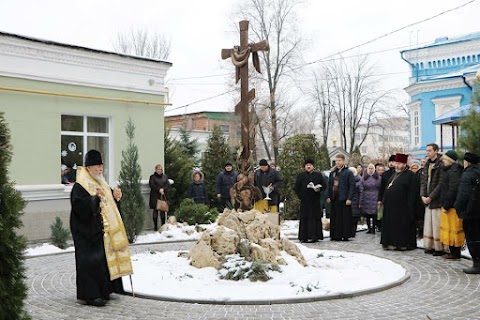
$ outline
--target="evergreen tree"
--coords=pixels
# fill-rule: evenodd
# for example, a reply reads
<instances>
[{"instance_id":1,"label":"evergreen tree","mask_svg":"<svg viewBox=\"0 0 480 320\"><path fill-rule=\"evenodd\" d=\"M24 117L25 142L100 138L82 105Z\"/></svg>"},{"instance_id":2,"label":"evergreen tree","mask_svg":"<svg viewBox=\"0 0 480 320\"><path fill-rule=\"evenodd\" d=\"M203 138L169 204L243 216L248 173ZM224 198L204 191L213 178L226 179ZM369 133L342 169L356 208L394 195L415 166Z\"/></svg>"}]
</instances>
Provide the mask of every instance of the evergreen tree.
<instances>
[{"instance_id":1,"label":"evergreen tree","mask_svg":"<svg viewBox=\"0 0 480 320\"><path fill-rule=\"evenodd\" d=\"M122 199L120 203L123 218L128 238L130 243L134 242L138 234L140 234L144 226L145 212L145 203L141 191L141 168L138 162L139 157L138 152L138 147L134 144L135 132L135 127L131 119L129 119L125 128L128 140L127 148L122 151L121 169L119 174L120 186L122 193Z\"/></svg>"},{"instance_id":2,"label":"evergreen tree","mask_svg":"<svg viewBox=\"0 0 480 320\"><path fill-rule=\"evenodd\" d=\"M55 219L54 224L53 222L51 226L50 224L51 234L51 243L61 249L65 249L67 246L67 240L69 239L70 235L70 231L65 228L61 219L57 216Z\"/></svg>"},{"instance_id":3,"label":"evergreen tree","mask_svg":"<svg viewBox=\"0 0 480 320\"><path fill-rule=\"evenodd\" d=\"M461 130L461 134L459 138L459 143L460 147L466 151L475 153L480 155L480 113L479 109L480 103L480 84L478 79L474 87L474 93L472 97L472 107L468 113L465 117L461 118L459 125Z\"/></svg>"},{"instance_id":4,"label":"evergreen tree","mask_svg":"<svg viewBox=\"0 0 480 320\"><path fill-rule=\"evenodd\" d=\"M182 148L184 153L191 157L194 162L196 163L197 155L199 151L199 147L197 139L191 139L191 132L187 130L184 126L182 126L179 131L180 135L180 144Z\"/></svg>"},{"instance_id":5,"label":"evergreen tree","mask_svg":"<svg viewBox=\"0 0 480 320\"><path fill-rule=\"evenodd\" d=\"M316 168L321 161L320 146L314 134L301 134L288 138L283 145L283 150L279 157L278 163L281 168L282 175L284 182L284 186L282 191L286 198L285 206L286 210L285 215L285 219L298 219L299 217L300 202L294 191L294 187L297 175L304 170L304 161L308 159L314 159Z\"/></svg>"},{"instance_id":6,"label":"evergreen tree","mask_svg":"<svg viewBox=\"0 0 480 320\"><path fill-rule=\"evenodd\" d=\"M205 183L208 189L209 197L212 201L210 202L212 206L219 206L218 200L216 196L216 179L219 173L224 170L224 166L227 161L231 161L232 157L229 151L229 147L219 126L215 125L214 128L207 141L207 147L202 160L202 170L205 176Z\"/></svg>"},{"instance_id":7,"label":"evergreen tree","mask_svg":"<svg viewBox=\"0 0 480 320\"><path fill-rule=\"evenodd\" d=\"M194 161L192 157L184 152L183 146L177 141L170 138L170 132L166 127L165 131L164 150L164 172L169 178L174 180L174 184L170 186L167 195L169 202L170 212L174 212L182 200L187 197L188 186L193 181L191 176L194 165Z\"/></svg>"},{"instance_id":8,"label":"evergreen tree","mask_svg":"<svg viewBox=\"0 0 480 320\"><path fill-rule=\"evenodd\" d=\"M30 319L24 308L24 300L27 294L27 288L24 282L25 276L24 258L23 253L26 247L26 239L16 234L16 232L22 225L20 217L25 206L25 202L8 177L8 168L10 164L12 156L12 147L10 144L10 132L3 113L0 113L0 302L0 315L6 316L10 319Z\"/></svg>"}]
</instances>

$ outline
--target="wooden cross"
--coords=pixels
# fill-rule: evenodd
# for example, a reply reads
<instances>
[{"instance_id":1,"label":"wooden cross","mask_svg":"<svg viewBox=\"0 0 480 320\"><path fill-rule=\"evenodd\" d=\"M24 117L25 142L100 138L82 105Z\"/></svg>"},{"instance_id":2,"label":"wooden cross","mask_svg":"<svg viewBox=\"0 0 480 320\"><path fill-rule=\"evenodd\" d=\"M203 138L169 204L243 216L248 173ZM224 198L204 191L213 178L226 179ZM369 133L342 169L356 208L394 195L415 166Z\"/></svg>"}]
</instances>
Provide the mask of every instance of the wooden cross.
<instances>
[{"instance_id":1,"label":"wooden cross","mask_svg":"<svg viewBox=\"0 0 480 320\"><path fill-rule=\"evenodd\" d=\"M236 82L241 81L241 100L235 107L235 113L241 117L241 143L242 147L241 154L241 169L246 170L248 166L248 160L250 156L250 135L249 131L250 125L249 103L255 98L255 89L248 90L248 59L251 53L252 54L253 64L256 70L261 74L258 56L258 51L269 51L269 46L268 41L264 40L257 43L248 43L248 35L249 21L245 20L239 22L240 32L240 46L236 46L232 49L222 49L221 56L223 60L230 58L232 59L232 63L236 66Z\"/></svg>"}]
</instances>

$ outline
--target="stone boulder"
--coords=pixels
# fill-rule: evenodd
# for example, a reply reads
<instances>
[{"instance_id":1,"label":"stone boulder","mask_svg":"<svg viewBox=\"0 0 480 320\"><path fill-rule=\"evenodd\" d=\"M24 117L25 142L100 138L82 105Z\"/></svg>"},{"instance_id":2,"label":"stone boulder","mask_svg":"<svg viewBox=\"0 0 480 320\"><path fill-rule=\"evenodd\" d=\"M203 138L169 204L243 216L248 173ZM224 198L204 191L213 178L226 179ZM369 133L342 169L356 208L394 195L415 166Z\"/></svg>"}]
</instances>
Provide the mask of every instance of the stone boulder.
<instances>
[{"instance_id":1,"label":"stone boulder","mask_svg":"<svg viewBox=\"0 0 480 320\"><path fill-rule=\"evenodd\" d=\"M246 232L244 224L243 224L235 210L227 211L227 210L219 217L218 224L219 226L223 226L230 229L235 231L241 238L245 238L246 236Z\"/></svg>"},{"instance_id":2,"label":"stone boulder","mask_svg":"<svg viewBox=\"0 0 480 320\"><path fill-rule=\"evenodd\" d=\"M222 264L220 255L213 250L211 246L211 237L209 233L204 232L201 237L190 249L188 256L190 259L190 264L198 268L213 267L217 269L221 268Z\"/></svg>"},{"instance_id":3,"label":"stone boulder","mask_svg":"<svg viewBox=\"0 0 480 320\"><path fill-rule=\"evenodd\" d=\"M289 254L294 257L297 262L304 266L308 265L303 255L300 250L296 245L296 244L289 240L289 239L285 237L281 239L282 243L283 250Z\"/></svg>"},{"instance_id":4,"label":"stone boulder","mask_svg":"<svg viewBox=\"0 0 480 320\"><path fill-rule=\"evenodd\" d=\"M224 226L220 226L211 232L210 231L211 241L211 246L214 251L221 256L224 256L237 253L237 246L240 240L240 238L236 231L224 227Z\"/></svg>"},{"instance_id":5,"label":"stone boulder","mask_svg":"<svg viewBox=\"0 0 480 320\"><path fill-rule=\"evenodd\" d=\"M260 213L255 215L255 219L249 223L246 227L246 238L250 241L257 244L259 243L260 239L271 238L276 238L279 233L279 227L272 225L268 219L267 215L266 215Z\"/></svg>"},{"instance_id":6,"label":"stone boulder","mask_svg":"<svg viewBox=\"0 0 480 320\"><path fill-rule=\"evenodd\" d=\"M272 251L257 244L251 242L250 247L251 252L251 256L254 260L258 260L270 263L276 264L277 262L277 258L276 254Z\"/></svg>"}]
</instances>

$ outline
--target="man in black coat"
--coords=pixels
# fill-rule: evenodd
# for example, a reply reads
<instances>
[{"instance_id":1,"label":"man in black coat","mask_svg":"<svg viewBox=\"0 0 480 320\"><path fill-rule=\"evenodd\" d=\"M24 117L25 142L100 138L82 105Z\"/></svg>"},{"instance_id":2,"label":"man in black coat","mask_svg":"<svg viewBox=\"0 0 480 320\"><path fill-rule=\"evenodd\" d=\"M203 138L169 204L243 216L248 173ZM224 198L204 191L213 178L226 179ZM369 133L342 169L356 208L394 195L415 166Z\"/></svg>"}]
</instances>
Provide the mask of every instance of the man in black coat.
<instances>
[{"instance_id":1,"label":"man in black coat","mask_svg":"<svg viewBox=\"0 0 480 320\"><path fill-rule=\"evenodd\" d=\"M279 171L270 167L265 159L261 159L259 163L260 169L255 172L254 179L254 185L260 189L261 191L263 199L267 197L263 187L269 188L270 190L269 196L272 200L268 200L268 208L264 208L265 206L260 204L262 201L262 199L256 199L255 207L257 210L264 211L265 209L270 212L278 212L278 205L280 201L280 197L279 192L284 183Z\"/></svg>"},{"instance_id":2,"label":"man in black coat","mask_svg":"<svg viewBox=\"0 0 480 320\"><path fill-rule=\"evenodd\" d=\"M384 193L383 204L384 206L381 239L381 243L384 249L409 250L416 248L415 208L418 202L418 191L419 189L418 180L414 173L408 169L407 164L408 156L404 154L395 154L395 168L394 173L388 181Z\"/></svg>"},{"instance_id":3,"label":"man in black coat","mask_svg":"<svg viewBox=\"0 0 480 320\"><path fill-rule=\"evenodd\" d=\"M330 216L330 237L332 241L348 241L348 238L351 237L352 213L351 207L353 194L355 186L355 182L353 174L345 163L345 156L341 154L336 156L335 165L331 172L328 180L327 197L326 199L327 203L331 203Z\"/></svg>"},{"instance_id":4,"label":"man in black coat","mask_svg":"<svg viewBox=\"0 0 480 320\"><path fill-rule=\"evenodd\" d=\"M480 168L478 164L480 161L480 156L470 152L466 152L464 156L464 170L462 174L458 194L454 206L459 217L463 219L463 227L465 234L467 245L473 260L473 266L462 270L468 274L480 274L480 208L474 206L472 207L474 195L474 187L478 188L480 187L477 183L480 179Z\"/></svg>"},{"instance_id":5,"label":"man in black coat","mask_svg":"<svg viewBox=\"0 0 480 320\"><path fill-rule=\"evenodd\" d=\"M103 306L110 297L111 292L124 293L121 276L131 274L131 262L125 230L117 205L121 198L121 192L117 187L113 192L103 178L103 166L100 152L91 149L86 155L85 162L85 167L77 167L77 181L71 190L71 205L70 226L75 248L77 298L87 304L95 306ZM107 263L107 253L110 261Z\"/></svg>"},{"instance_id":6,"label":"man in black coat","mask_svg":"<svg viewBox=\"0 0 480 320\"><path fill-rule=\"evenodd\" d=\"M321 222L322 214L321 191L327 186L321 172L314 171L314 160L305 160L304 165L305 171L299 174L296 179L294 190L300 200L300 218L298 239L302 242L317 242L319 239L323 241L322 220Z\"/></svg>"},{"instance_id":7,"label":"man in black coat","mask_svg":"<svg viewBox=\"0 0 480 320\"><path fill-rule=\"evenodd\" d=\"M231 162L226 162L223 171L218 174L216 181L216 190L217 198L220 199L220 213L226 208L233 208L233 203L232 205L231 199L230 190L237 181L237 172L233 171L233 167Z\"/></svg>"}]
</instances>

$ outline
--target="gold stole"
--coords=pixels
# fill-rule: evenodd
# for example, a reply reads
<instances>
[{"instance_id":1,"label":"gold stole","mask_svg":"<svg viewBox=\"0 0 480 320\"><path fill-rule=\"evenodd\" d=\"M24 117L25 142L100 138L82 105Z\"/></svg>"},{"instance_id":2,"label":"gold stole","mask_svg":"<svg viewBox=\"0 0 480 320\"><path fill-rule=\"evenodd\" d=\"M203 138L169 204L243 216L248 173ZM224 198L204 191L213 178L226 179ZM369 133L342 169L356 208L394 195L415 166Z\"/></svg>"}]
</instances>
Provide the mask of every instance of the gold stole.
<instances>
[{"instance_id":1,"label":"gold stole","mask_svg":"<svg viewBox=\"0 0 480 320\"><path fill-rule=\"evenodd\" d=\"M110 274L110 280L114 280L120 277L133 274L133 270L131 262L128 239L126 233L125 228L110 188L107 184L100 184L91 176L86 168L79 166L77 169L76 181L92 196L96 195L96 190L98 187L103 189L105 195L100 202L101 215L103 223L104 243L104 247L108 266Z\"/></svg>"}]
</instances>

